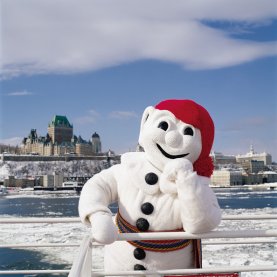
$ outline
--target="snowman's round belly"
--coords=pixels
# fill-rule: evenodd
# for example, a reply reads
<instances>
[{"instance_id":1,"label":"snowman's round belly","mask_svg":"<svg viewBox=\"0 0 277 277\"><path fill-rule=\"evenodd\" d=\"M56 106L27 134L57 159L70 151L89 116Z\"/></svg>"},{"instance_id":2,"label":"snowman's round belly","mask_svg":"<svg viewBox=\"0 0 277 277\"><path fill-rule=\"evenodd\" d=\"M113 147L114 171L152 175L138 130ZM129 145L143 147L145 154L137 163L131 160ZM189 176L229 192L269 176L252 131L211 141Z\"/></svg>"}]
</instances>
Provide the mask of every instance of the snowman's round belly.
<instances>
[{"instance_id":1,"label":"snowman's round belly","mask_svg":"<svg viewBox=\"0 0 277 277\"><path fill-rule=\"evenodd\" d=\"M105 252L104 261L105 271L131 271L137 269L143 269L142 266L147 270L162 270L171 269L190 268L194 268L193 254L193 250L192 243L185 247L179 250L172 251L166 252L156 252L138 249L129 243L124 241L119 241L109 245L105 246Z\"/></svg>"}]
</instances>

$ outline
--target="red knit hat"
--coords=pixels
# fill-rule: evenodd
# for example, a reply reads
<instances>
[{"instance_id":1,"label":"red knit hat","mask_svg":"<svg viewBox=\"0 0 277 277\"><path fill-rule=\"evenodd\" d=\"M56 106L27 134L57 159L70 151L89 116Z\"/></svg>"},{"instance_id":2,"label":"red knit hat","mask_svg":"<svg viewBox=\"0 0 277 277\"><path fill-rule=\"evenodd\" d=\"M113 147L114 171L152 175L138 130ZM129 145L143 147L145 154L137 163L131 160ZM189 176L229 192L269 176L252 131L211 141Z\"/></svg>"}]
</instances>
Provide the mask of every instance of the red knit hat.
<instances>
[{"instance_id":1,"label":"red knit hat","mask_svg":"<svg viewBox=\"0 0 277 277\"><path fill-rule=\"evenodd\" d=\"M195 102L191 100L183 100L171 99L169 100L165 100L156 105L155 108L161 110L167 110L174 114L176 118L184 122L192 125L196 128L198 128L201 132L202 150L198 159L193 163L194 169L198 175L209 177L212 175L214 167L212 159L209 155L211 150L214 138L214 124L207 110L203 107Z\"/></svg>"}]
</instances>

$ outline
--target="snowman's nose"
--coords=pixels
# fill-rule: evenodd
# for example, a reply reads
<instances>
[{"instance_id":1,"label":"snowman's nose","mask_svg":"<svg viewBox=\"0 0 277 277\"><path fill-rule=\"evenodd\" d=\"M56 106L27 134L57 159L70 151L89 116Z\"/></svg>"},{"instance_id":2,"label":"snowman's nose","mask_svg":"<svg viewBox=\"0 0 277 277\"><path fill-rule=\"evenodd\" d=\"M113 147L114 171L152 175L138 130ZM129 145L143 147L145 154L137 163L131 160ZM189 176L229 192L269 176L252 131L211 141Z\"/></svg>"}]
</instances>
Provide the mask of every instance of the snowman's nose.
<instances>
[{"instance_id":1,"label":"snowman's nose","mask_svg":"<svg viewBox=\"0 0 277 277\"><path fill-rule=\"evenodd\" d=\"M183 138L181 134L177 131L168 131L170 132L166 133L165 139L165 143L169 146L173 148L178 148L180 147L183 140Z\"/></svg>"}]
</instances>

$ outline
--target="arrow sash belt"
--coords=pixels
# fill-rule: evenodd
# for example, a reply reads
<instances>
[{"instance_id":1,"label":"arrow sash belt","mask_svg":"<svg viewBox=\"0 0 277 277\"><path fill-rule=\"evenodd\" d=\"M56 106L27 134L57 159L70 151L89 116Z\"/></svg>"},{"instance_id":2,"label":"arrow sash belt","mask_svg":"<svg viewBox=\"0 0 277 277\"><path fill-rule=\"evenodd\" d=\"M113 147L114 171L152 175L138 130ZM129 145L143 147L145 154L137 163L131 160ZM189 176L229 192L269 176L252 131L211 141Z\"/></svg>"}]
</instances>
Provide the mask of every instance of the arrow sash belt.
<instances>
[{"instance_id":1,"label":"arrow sash belt","mask_svg":"<svg viewBox=\"0 0 277 277\"><path fill-rule=\"evenodd\" d=\"M189 245L192 241L193 240L186 239L182 240L153 240L131 241L127 241L134 246L148 251L161 252L166 252L178 250L184 248ZM120 233L140 233L140 231L134 226L130 224L121 216L119 212L118 212L116 216L116 223ZM182 232L185 230L181 229L175 229L177 230L163 231L158 231L161 232ZM146 232L150 232L152 231L148 231Z\"/></svg>"}]
</instances>

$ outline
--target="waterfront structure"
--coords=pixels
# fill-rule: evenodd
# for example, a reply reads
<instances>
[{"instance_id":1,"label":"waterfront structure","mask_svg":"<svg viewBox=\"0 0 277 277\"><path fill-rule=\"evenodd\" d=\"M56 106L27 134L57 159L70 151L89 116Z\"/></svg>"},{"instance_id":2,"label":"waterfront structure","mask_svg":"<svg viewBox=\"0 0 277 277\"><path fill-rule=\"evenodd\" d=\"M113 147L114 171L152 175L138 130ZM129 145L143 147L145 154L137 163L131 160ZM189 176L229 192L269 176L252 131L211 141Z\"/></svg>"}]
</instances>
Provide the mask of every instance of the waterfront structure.
<instances>
[{"instance_id":1,"label":"waterfront structure","mask_svg":"<svg viewBox=\"0 0 277 277\"><path fill-rule=\"evenodd\" d=\"M263 177L263 183L273 183L277 182L277 173L272 171L266 171L262 173Z\"/></svg>"},{"instance_id":2,"label":"waterfront structure","mask_svg":"<svg viewBox=\"0 0 277 277\"><path fill-rule=\"evenodd\" d=\"M277 182L277 173L272 171L267 171L256 173L248 173L244 171L234 170L223 169L221 170L214 170L214 171L211 177L211 182L213 186L228 187L228 186L247 185L261 184L268 183L273 183Z\"/></svg>"},{"instance_id":3,"label":"waterfront structure","mask_svg":"<svg viewBox=\"0 0 277 277\"><path fill-rule=\"evenodd\" d=\"M250 151L247 153L243 155L238 155L236 156L236 160L238 163L242 163L248 161L254 160L259 161L263 161L264 163L264 165L271 165L272 163L272 156L269 154L265 152L261 153L256 153L254 150L253 145L250 146Z\"/></svg>"},{"instance_id":4,"label":"waterfront structure","mask_svg":"<svg viewBox=\"0 0 277 277\"><path fill-rule=\"evenodd\" d=\"M268 183L277 181L277 173L273 171L264 171L269 169L272 162L272 158L270 154L264 152L262 153L256 153L252 145L251 144L250 151L244 155L231 156L227 156L219 152L213 152L209 155L213 160L216 169L211 177L212 183L213 185L218 186L246 185Z\"/></svg>"},{"instance_id":5,"label":"waterfront structure","mask_svg":"<svg viewBox=\"0 0 277 277\"><path fill-rule=\"evenodd\" d=\"M243 184L246 185L262 184L263 182L263 176L264 175L255 173L252 173L248 174L244 174L243 177Z\"/></svg>"},{"instance_id":6,"label":"waterfront structure","mask_svg":"<svg viewBox=\"0 0 277 277\"><path fill-rule=\"evenodd\" d=\"M214 170L213 175L212 173L211 179L212 185L217 186L224 186L241 185L243 184L243 180L242 173L241 171L220 170Z\"/></svg>"},{"instance_id":7,"label":"waterfront structure","mask_svg":"<svg viewBox=\"0 0 277 277\"><path fill-rule=\"evenodd\" d=\"M102 153L101 140L99 135L95 132L92 136L91 142L84 140L81 136L77 137L78 136L73 135L73 125L69 123L69 122L66 116L55 115L51 121L48 125L48 133L44 136L38 136L36 129L31 129L30 134L22 140L22 144L20 148L20 154L27 154L47 156L61 156L68 155L87 156L91 156Z\"/></svg>"},{"instance_id":8,"label":"waterfront structure","mask_svg":"<svg viewBox=\"0 0 277 277\"><path fill-rule=\"evenodd\" d=\"M64 178L63 174L57 174L55 173L51 175L43 175L43 187L62 187L63 182Z\"/></svg>"},{"instance_id":9,"label":"waterfront structure","mask_svg":"<svg viewBox=\"0 0 277 277\"><path fill-rule=\"evenodd\" d=\"M248 173L256 173L264 171L265 165L264 161L252 160L245 159L247 160L243 160L240 162L243 169Z\"/></svg>"},{"instance_id":10,"label":"waterfront structure","mask_svg":"<svg viewBox=\"0 0 277 277\"><path fill-rule=\"evenodd\" d=\"M220 152L218 152L212 151L210 155L211 159L212 158L215 165L220 164L235 164L236 162L236 157L232 155L225 155Z\"/></svg>"},{"instance_id":11,"label":"waterfront structure","mask_svg":"<svg viewBox=\"0 0 277 277\"><path fill-rule=\"evenodd\" d=\"M15 178L15 176L8 176L8 177L4 179L3 184L6 187L18 187L23 188L30 187L34 187L35 182L36 183L39 183L39 178L32 177L20 178Z\"/></svg>"}]
</instances>

